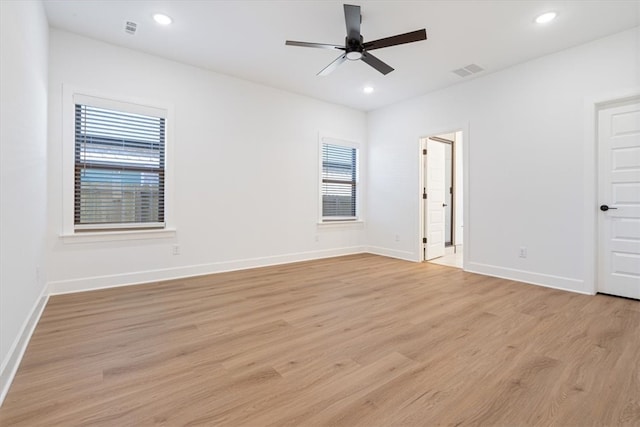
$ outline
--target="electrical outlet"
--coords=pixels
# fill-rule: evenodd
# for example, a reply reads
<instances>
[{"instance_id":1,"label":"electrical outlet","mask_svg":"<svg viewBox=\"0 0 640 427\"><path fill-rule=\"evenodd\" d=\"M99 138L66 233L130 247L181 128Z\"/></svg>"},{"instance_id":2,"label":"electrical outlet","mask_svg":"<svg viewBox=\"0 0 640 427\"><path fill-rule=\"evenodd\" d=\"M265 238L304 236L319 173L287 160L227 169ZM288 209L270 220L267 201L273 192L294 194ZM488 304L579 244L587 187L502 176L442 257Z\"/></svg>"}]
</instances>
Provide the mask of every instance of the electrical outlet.
<instances>
[{"instance_id":1,"label":"electrical outlet","mask_svg":"<svg viewBox=\"0 0 640 427\"><path fill-rule=\"evenodd\" d=\"M527 258L527 248L525 247L520 247L519 253L519 257L522 258Z\"/></svg>"},{"instance_id":2,"label":"electrical outlet","mask_svg":"<svg viewBox=\"0 0 640 427\"><path fill-rule=\"evenodd\" d=\"M180 246L177 244L176 244L172 246L172 254L175 255L179 255L180 253Z\"/></svg>"},{"instance_id":3,"label":"electrical outlet","mask_svg":"<svg viewBox=\"0 0 640 427\"><path fill-rule=\"evenodd\" d=\"M395 241L398 242L400 241L400 238L398 234L396 234L395 237Z\"/></svg>"},{"instance_id":4,"label":"electrical outlet","mask_svg":"<svg viewBox=\"0 0 640 427\"><path fill-rule=\"evenodd\" d=\"M319 236L317 235L315 235L315 242L319 242Z\"/></svg>"}]
</instances>

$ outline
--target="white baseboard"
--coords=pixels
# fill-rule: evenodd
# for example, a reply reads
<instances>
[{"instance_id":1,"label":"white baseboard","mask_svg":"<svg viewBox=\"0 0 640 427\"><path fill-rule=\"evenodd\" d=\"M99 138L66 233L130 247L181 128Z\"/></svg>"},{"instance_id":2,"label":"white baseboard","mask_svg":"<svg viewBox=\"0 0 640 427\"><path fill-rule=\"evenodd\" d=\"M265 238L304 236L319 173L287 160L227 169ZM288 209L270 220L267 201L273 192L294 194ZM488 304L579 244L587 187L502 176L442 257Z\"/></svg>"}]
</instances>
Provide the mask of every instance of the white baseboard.
<instances>
[{"instance_id":1,"label":"white baseboard","mask_svg":"<svg viewBox=\"0 0 640 427\"><path fill-rule=\"evenodd\" d=\"M362 246L349 247L325 250L304 252L264 257L204 264L121 274L89 277L85 278L49 282L49 294L54 295L87 291L176 279L254 268L347 255L366 252L366 247Z\"/></svg>"},{"instance_id":2,"label":"white baseboard","mask_svg":"<svg viewBox=\"0 0 640 427\"><path fill-rule=\"evenodd\" d=\"M585 281L576 279L527 271L496 266L474 262L469 262L465 264L465 271L468 272L491 276L511 280L572 292L589 295L595 294L586 290Z\"/></svg>"},{"instance_id":3,"label":"white baseboard","mask_svg":"<svg viewBox=\"0 0 640 427\"><path fill-rule=\"evenodd\" d=\"M47 290L47 286L44 286L43 290L33 306L18 335L14 341L7 355L0 366L0 406L2 405L17 371L27 347L33 333L46 306L49 296Z\"/></svg>"},{"instance_id":4,"label":"white baseboard","mask_svg":"<svg viewBox=\"0 0 640 427\"><path fill-rule=\"evenodd\" d=\"M366 247L366 252L377 255L385 256L404 260L414 262L420 262L420 260L416 258L416 254L412 252L379 247L373 246Z\"/></svg>"}]
</instances>

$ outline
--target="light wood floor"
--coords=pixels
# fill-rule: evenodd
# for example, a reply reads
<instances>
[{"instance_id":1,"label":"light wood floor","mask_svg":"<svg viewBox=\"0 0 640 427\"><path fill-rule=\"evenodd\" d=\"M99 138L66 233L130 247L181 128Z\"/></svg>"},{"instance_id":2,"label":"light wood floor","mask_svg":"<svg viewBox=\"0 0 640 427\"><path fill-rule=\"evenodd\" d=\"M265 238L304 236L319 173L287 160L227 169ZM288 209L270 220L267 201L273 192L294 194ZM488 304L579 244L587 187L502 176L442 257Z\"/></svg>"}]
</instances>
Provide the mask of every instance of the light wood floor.
<instances>
[{"instance_id":1,"label":"light wood floor","mask_svg":"<svg viewBox=\"0 0 640 427\"><path fill-rule=\"evenodd\" d=\"M79 425L118 426L170 425L261 426L319 425L368 426L497 425L513 426L548 425L640 425L640 302L605 296L586 296L472 274L428 263L417 264L370 255L359 255L152 284L51 297L0 413L0 426Z\"/></svg>"}]
</instances>

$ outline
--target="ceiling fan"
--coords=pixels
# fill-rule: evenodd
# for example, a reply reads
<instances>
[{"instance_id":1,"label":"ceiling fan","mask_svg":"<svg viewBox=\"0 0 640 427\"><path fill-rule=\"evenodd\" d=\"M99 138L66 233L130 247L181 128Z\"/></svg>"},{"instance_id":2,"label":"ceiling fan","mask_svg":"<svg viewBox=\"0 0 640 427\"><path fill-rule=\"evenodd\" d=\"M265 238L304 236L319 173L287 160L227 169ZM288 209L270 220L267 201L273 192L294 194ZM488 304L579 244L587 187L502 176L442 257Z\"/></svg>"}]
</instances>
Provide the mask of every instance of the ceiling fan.
<instances>
[{"instance_id":1,"label":"ceiling fan","mask_svg":"<svg viewBox=\"0 0 640 427\"><path fill-rule=\"evenodd\" d=\"M309 47L318 48L340 50L345 52L316 75L323 76L327 75L333 71L340 65L347 60L361 60L369 65L384 75L389 73L394 70L393 68L370 53L369 51L382 48L419 41L427 39L426 30L424 29L367 42L363 42L363 38L360 32L361 22L360 6L344 4L344 10L347 34L344 46L328 44L314 43L287 40L285 44L291 46Z\"/></svg>"}]
</instances>

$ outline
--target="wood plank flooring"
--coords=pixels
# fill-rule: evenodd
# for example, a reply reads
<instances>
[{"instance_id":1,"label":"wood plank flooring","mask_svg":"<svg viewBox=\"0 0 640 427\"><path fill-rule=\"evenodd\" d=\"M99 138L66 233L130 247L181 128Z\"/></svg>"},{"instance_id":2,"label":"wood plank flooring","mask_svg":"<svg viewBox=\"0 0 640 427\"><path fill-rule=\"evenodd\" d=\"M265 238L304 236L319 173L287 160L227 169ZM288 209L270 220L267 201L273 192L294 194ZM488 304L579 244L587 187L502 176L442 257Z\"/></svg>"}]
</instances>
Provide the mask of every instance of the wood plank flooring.
<instances>
[{"instance_id":1,"label":"wood plank flooring","mask_svg":"<svg viewBox=\"0 0 640 427\"><path fill-rule=\"evenodd\" d=\"M428 426L443 425L550 426L640 426L640 302L607 296L586 296L463 272L457 269L427 263L418 264L371 255L358 255L136 286L51 297L0 413L1 426L144 426L148 425L275 426Z\"/></svg>"}]
</instances>

